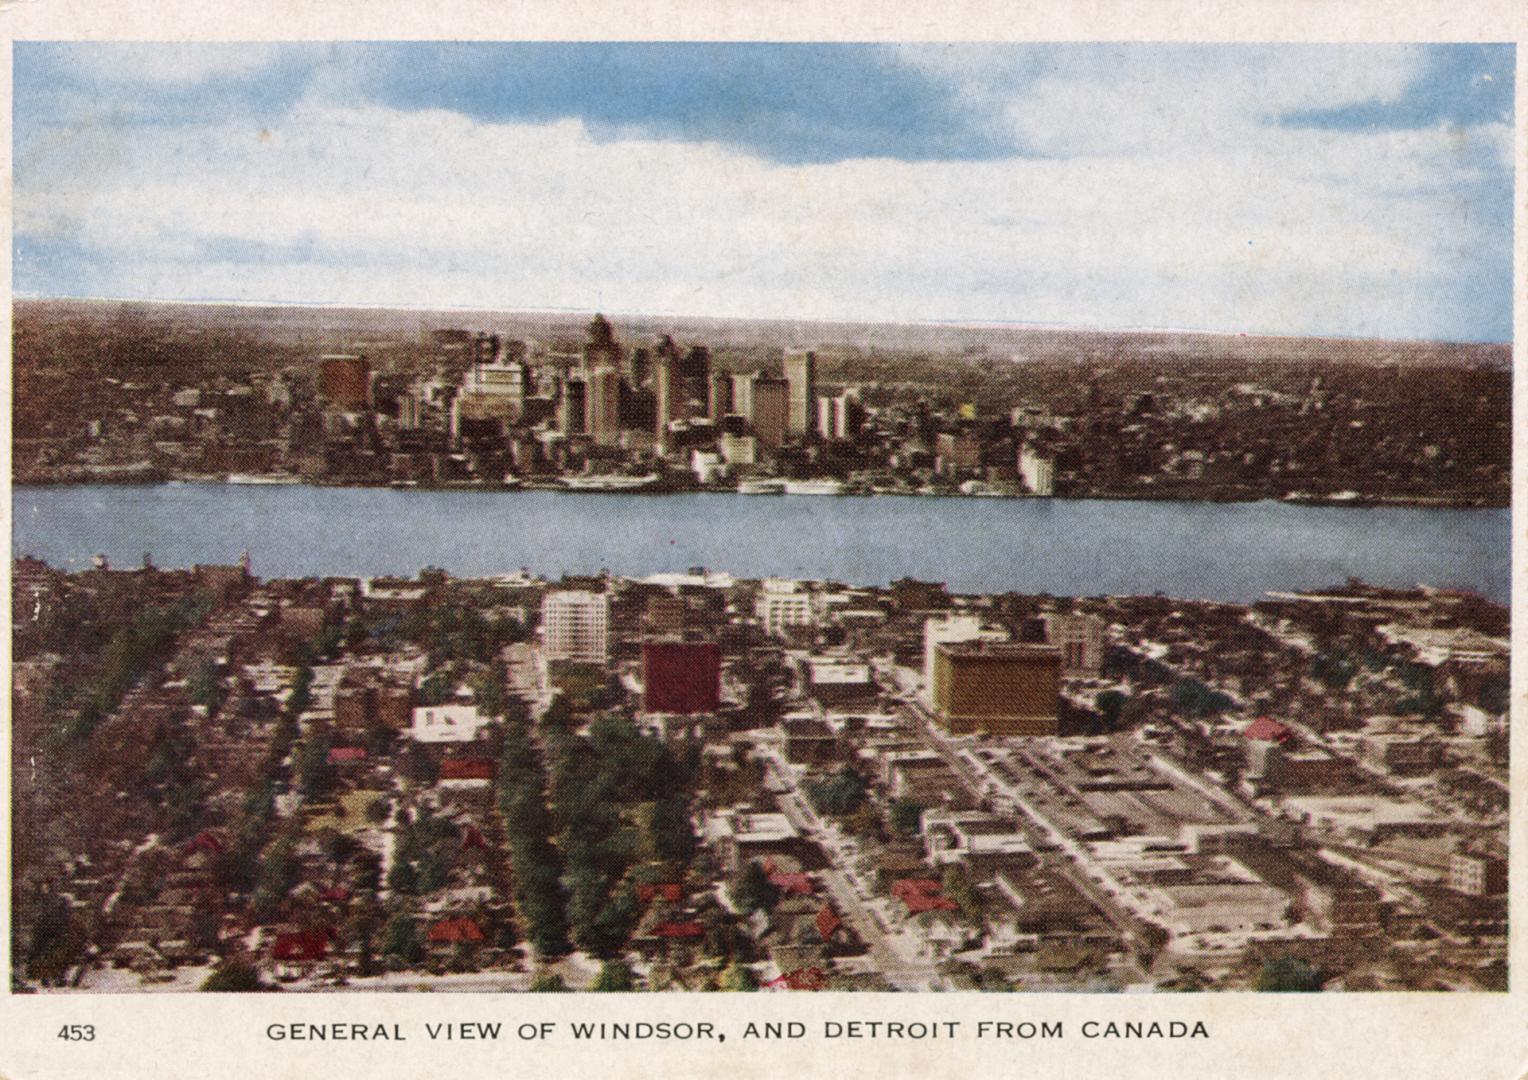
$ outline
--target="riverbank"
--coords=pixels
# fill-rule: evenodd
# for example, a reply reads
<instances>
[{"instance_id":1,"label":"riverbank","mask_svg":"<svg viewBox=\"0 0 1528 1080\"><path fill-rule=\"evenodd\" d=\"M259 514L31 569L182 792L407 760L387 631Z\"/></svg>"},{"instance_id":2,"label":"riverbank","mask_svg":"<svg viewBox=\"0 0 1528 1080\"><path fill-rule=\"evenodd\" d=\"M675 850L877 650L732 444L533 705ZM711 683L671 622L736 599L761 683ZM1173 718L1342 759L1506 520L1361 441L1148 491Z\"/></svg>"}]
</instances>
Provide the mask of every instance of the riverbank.
<instances>
[{"instance_id":1,"label":"riverbank","mask_svg":"<svg viewBox=\"0 0 1528 1080\"><path fill-rule=\"evenodd\" d=\"M798 491L766 492L746 490L751 482L703 485L662 476L640 486L590 484L585 477L515 479L511 482L473 481L381 481L302 477L289 474L246 474L242 476L149 473L137 470L100 474L79 474L64 478L14 477L14 487L59 488L87 486L212 485L237 488L294 486L434 492L472 492L490 494L537 491L576 494L622 494L655 496L704 494L727 495L806 494ZM1331 507L1373 507L1502 510L1510 509L1510 500L1445 495L1429 496L1355 492L1262 492L1254 489L1180 485L1141 490L1098 490L1038 496L1025 492L994 490L962 491L954 487L937 489L850 484L842 482L842 491L810 491L817 496L850 497L880 496L887 497L1037 501L1179 502L1183 503L1252 504L1268 502ZM820 480L805 480L806 484L824 483Z\"/></svg>"}]
</instances>

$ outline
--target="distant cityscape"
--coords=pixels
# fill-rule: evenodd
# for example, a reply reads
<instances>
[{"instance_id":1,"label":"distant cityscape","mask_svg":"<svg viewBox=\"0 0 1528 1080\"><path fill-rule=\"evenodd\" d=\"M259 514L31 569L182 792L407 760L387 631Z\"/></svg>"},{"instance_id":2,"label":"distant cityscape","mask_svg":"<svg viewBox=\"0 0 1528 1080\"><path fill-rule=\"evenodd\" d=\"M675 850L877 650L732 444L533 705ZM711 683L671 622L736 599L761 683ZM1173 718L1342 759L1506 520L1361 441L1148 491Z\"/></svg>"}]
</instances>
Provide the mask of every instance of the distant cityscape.
<instances>
[{"instance_id":1,"label":"distant cityscape","mask_svg":"<svg viewBox=\"0 0 1528 1080\"><path fill-rule=\"evenodd\" d=\"M772 345L716 327L720 346L659 333L633 341L603 316L540 339L453 326L401 332L382 319L278 340L264 333L265 312L198 314L196 306L29 301L16 305L14 475L19 483L198 481L606 491L732 491L750 494L891 494L1289 501L1507 506L1510 486L1510 355L1506 347L1269 340L1265 346L1205 335L991 333L951 330L944 345L897 345L896 332L847 345L830 330L792 323L778 331L807 345ZM1005 350L1032 340L1033 355Z\"/></svg>"},{"instance_id":2,"label":"distant cityscape","mask_svg":"<svg viewBox=\"0 0 1528 1080\"><path fill-rule=\"evenodd\" d=\"M145 564L66 573L26 556L13 560L13 990L315 989L688 990L1505 990L1508 610L1465 593L1349 584L1237 605L1140 596L957 595L938 582L904 579L879 589L812 580L741 580L719 571L544 580L527 571L493 577L260 579L254 561L166 570ZM786 373L732 382L775 397L762 415L785 446L810 394L811 358L793 353ZM514 394L480 389L522 362L481 354L450 411L458 430ZM322 391L366 416L373 384L357 359L325 364ZM655 358L691 381L665 438L688 439L701 419L700 362L667 351ZM585 389L645 380L596 363ZM623 435L599 409L588 446ZM757 395L752 417L733 438L760 440Z\"/></svg>"}]
</instances>

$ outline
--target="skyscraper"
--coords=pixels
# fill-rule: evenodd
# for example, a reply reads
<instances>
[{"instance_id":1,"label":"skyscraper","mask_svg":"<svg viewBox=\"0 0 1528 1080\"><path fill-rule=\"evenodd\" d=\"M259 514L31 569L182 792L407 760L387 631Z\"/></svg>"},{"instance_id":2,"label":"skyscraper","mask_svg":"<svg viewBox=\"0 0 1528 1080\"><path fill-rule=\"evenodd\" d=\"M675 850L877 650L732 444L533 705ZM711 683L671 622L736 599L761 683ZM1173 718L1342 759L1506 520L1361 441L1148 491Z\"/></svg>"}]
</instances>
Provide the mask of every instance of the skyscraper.
<instances>
[{"instance_id":1,"label":"skyscraper","mask_svg":"<svg viewBox=\"0 0 1528 1080\"><path fill-rule=\"evenodd\" d=\"M608 368L619 370L621 365L621 349L615 340L612 325L601 315L597 314L587 327L587 339L583 354L583 366L590 371Z\"/></svg>"},{"instance_id":2,"label":"skyscraper","mask_svg":"<svg viewBox=\"0 0 1528 1080\"><path fill-rule=\"evenodd\" d=\"M703 346L694 346L685 355L679 367L682 384L681 391L683 395L683 419L695 419L707 417L712 394L711 371L711 357L708 349Z\"/></svg>"},{"instance_id":3,"label":"skyscraper","mask_svg":"<svg viewBox=\"0 0 1528 1080\"><path fill-rule=\"evenodd\" d=\"M794 437L803 437L814 428L815 420L815 354L809 350L793 349L786 352L784 358L784 375L789 387L788 433Z\"/></svg>"},{"instance_id":4,"label":"skyscraper","mask_svg":"<svg viewBox=\"0 0 1528 1080\"><path fill-rule=\"evenodd\" d=\"M718 422L725 416L733 412L733 385L732 378L727 372L714 372L710 378L710 393L708 405L708 414L712 420Z\"/></svg>"},{"instance_id":5,"label":"skyscraper","mask_svg":"<svg viewBox=\"0 0 1528 1080\"><path fill-rule=\"evenodd\" d=\"M752 426L760 447L769 450L775 450L784 444L788 430L789 384L787 380L759 374L752 382Z\"/></svg>"},{"instance_id":6,"label":"skyscraper","mask_svg":"<svg viewBox=\"0 0 1528 1080\"><path fill-rule=\"evenodd\" d=\"M678 368L681 357L679 349L671 337L665 336L656 347L653 356L653 378L656 410L655 429L659 453L667 452L668 432L671 421L682 415L681 398L682 388Z\"/></svg>"},{"instance_id":7,"label":"skyscraper","mask_svg":"<svg viewBox=\"0 0 1528 1080\"><path fill-rule=\"evenodd\" d=\"M732 374L732 412L741 416L751 423L753 408L753 386L757 373L753 372Z\"/></svg>"},{"instance_id":8,"label":"skyscraper","mask_svg":"<svg viewBox=\"0 0 1528 1080\"><path fill-rule=\"evenodd\" d=\"M603 446L616 445L620 436L620 396L621 382L619 372L613 368L602 367L586 375L587 390L585 399L586 409L585 428L597 444Z\"/></svg>"},{"instance_id":9,"label":"skyscraper","mask_svg":"<svg viewBox=\"0 0 1528 1080\"><path fill-rule=\"evenodd\" d=\"M562 389L560 427L564 435L584 434L587 430L587 407L588 387L583 377L575 373L570 373L563 383Z\"/></svg>"}]
</instances>

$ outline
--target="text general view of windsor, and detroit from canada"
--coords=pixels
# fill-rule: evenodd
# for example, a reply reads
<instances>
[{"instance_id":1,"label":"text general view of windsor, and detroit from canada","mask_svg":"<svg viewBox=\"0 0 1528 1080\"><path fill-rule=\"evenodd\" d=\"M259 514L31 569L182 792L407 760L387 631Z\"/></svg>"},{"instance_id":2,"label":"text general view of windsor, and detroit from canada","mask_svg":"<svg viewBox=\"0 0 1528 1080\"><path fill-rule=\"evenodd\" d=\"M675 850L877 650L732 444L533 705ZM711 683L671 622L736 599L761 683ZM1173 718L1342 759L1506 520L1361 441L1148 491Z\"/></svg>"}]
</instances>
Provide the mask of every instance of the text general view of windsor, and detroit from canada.
<instances>
[{"instance_id":1,"label":"text general view of windsor, and detroit from canada","mask_svg":"<svg viewBox=\"0 0 1528 1080\"><path fill-rule=\"evenodd\" d=\"M1470 991L1506 989L1513 47L1492 46L17 43L14 52L11 989L52 993L242 991Z\"/></svg>"}]
</instances>

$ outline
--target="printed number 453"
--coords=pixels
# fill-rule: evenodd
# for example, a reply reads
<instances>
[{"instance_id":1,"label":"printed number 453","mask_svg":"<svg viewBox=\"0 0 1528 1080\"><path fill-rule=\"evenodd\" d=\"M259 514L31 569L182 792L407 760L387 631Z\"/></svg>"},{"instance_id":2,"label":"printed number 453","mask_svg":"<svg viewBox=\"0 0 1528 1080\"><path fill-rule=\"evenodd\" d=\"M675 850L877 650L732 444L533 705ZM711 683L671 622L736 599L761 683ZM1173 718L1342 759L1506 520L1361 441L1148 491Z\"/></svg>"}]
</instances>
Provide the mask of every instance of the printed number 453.
<instances>
[{"instance_id":1,"label":"printed number 453","mask_svg":"<svg viewBox=\"0 0 1528 1080\"><path fill-rule=\"evenodd\" d=\"M95 1041L95 1029L93 1025L87 1024L69 1024L62 1027L59 1031L57 1037L66 1041Z\"/></svg>"}]
</instances>

